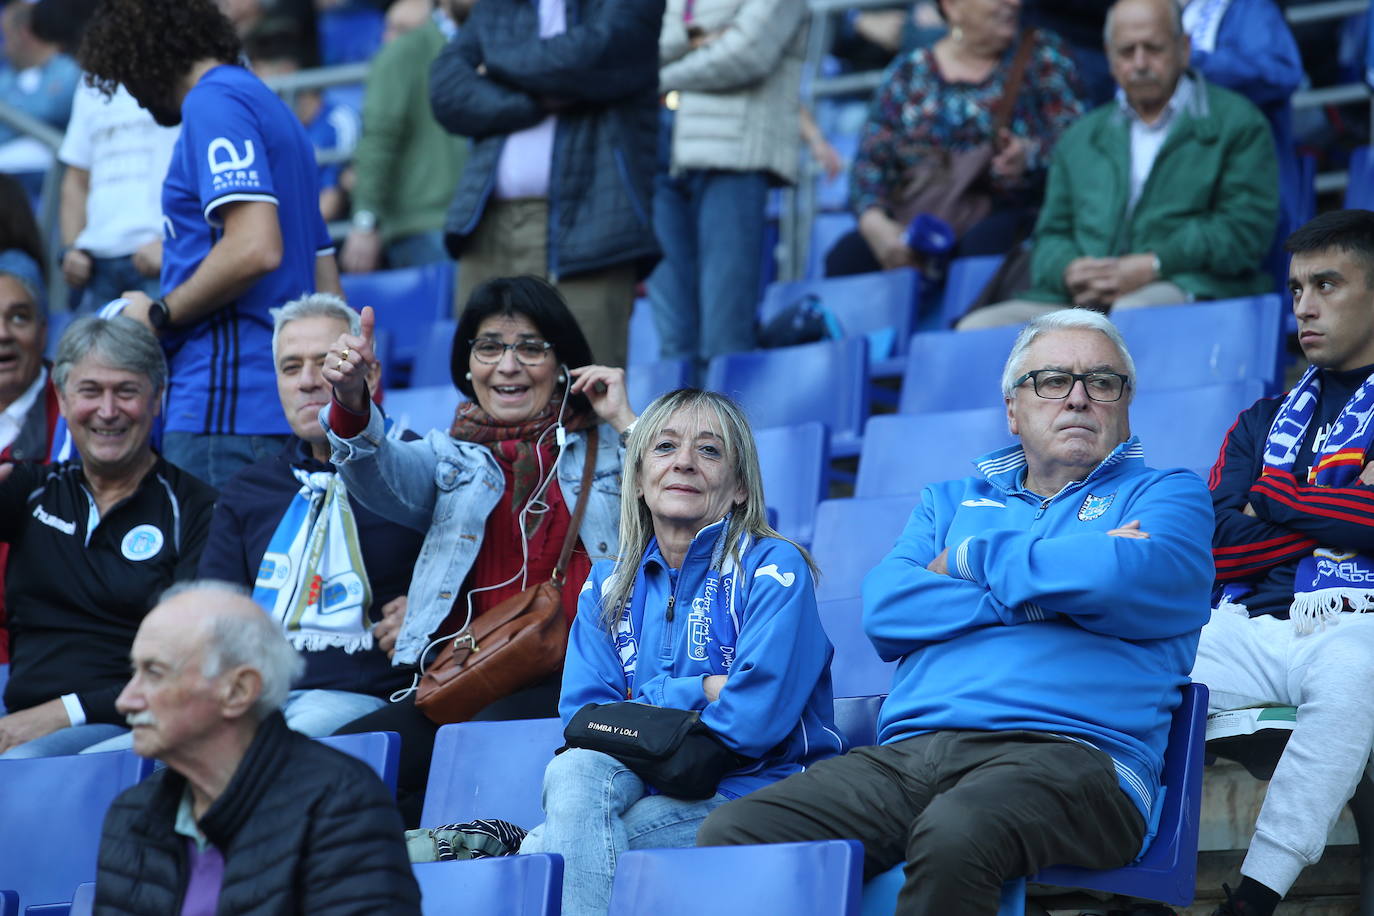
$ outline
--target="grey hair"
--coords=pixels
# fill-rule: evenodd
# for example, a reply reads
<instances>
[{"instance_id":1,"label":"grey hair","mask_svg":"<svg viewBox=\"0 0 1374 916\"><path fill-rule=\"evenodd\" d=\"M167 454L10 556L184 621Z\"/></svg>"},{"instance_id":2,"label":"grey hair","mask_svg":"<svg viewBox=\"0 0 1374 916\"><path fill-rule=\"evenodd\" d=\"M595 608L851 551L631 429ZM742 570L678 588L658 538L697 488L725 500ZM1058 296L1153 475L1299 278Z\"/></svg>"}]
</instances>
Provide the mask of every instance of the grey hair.
<instances>
[{"instance_id":1,"label":"grey hair","mask_svg":"<svg viewBox=\"0 0 1374 916\"><path fill-rule=\"evenodd\" d=\"M1103 313L1083 308L1069 308L1046 313L1028 322L1018 335L1009 354L1002 377L1002 391L1005 398L1013 397L1015 390L1015 381L1022 372L1022 366L1026 353L1036 338L1045 333L1068 330L1091 330L1100 332L1105 335L1120 353L1124 366L1124 372L1128 377L1128 387L1133 391L1135 386L1135 365L1124 340L1117 327Z\"/></svg>"},{"instance_id":2,"label":"grey hair","mask_svg":"<svg viewBox=\"0 0 1374 916\"><path fill-rule=\"evenodd\" d=\"M277 358L278 342L281 331L289 323L295 320L313 317L325 317L337 319L346 323L349 333L356 336L360 333L361 327L360 315L340 297L331 293L318 292L305 295L280 307L269 310L274 322L271 349L274 365Z\"/></svg>"},{"instance_id":3,"label":"grey hair","mask_svg":"<svg viewBox=\"0 0 1374 916\"><path fill-rule=\"evenodd\" d=\"M757 447L749 422L741 407L725 395L700 389L682 388L657 398L637 419L627 441L621 483L619 553L602 597L603 627L613 632L633 585L636 574L654 532L652 515L637 488L647 451L672 416L682 410L713 412L720 429L722 450L746 496L744 503L734 508L726 535L725 549L738 563L740 542L745 534L758 538L769 537L787 540L768 524ZM807 551L793 542L801 552L816 577L818 569Z\"/></svg>"},{"instance_id":4,"label":"grey hair","mask_svg":"<svg viewBox=\"0 0 1374 916\"><path fill-rule=\"evenodd\" d=\"M53 379L55 387L62 389L73 366L91 353L99 354L113 368L146 376L157 393L165 388L168 375L166 360L161 347L153 333L143 324L124 316L109 318L87 316L75 320L60 337L54 362Z\"/></svg>"},{"instance_id":5,"label":"grey hair","mask_svg":"<svg viewBox=\"0 0 1374 916\"><path fill-rule=\"evenodd\" d=\"M260 721L280 709L286 700L292 685L304 672L305 661L285 637L279 624L264 612L247 618L222 616L213 618L205 638L201 672L206 679L218 678L225 670L245 665L259 672L262 682L261 692L252 709L253 716ZM209 591L252 600L250 591L242 585L216 579L204 579L179 583L166 590L161 597L162 602L191 591Z\"/></svg>"},{"instance_id":6,"label":"grey hair","mask_svg":"<svg viewBox=\"0 0 1374 916\"><path fill-rule=\"evenodd\" d=\"M1182 6L1175 0L1155 0L1167 4L1170 12L1169 20L1173 30L1173 36L1176 40L1185 35ZM1104 21L1103 38L1104 47L1110 51L1112 30L1115 11L1120 4L1127 0L1117 0L1108 10Z\"/></svg>"},{"instance_id":7,"label":"grey hair","mask_svg":"<svg viewBox=\"0 0 1374 916\"><path fill-rule=\"evenodd\" d=\"M31 277L5 270L0 270L0 278L8 278L19 284L35 308L41 322L46 323L48 318L45 298Z\"/></svg>"}]
</instances>

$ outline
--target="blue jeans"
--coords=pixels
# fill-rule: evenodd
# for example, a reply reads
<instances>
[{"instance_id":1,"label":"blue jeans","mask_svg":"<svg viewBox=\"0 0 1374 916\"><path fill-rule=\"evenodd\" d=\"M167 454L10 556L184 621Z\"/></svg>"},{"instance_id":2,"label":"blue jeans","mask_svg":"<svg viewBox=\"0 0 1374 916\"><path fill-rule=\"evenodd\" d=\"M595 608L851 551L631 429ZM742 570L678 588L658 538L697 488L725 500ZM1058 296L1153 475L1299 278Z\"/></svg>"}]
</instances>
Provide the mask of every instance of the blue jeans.
<instances>
[{"instance_id":1,"label":"blue jeans","mask_svg":"<svg viewBox=\"0 0 1374 916\"><path fill-rule=\"evenodd\" d=\"M715 355L754 349L768 183L762 172L691 171L674 176L664 174L657 177L653 208L654 229L664 256L649 278L647 288L660 336L662 359L694 358L699 369Z\"/></svg>"},{"instance_id":2,"label":"blue jeans","mask_svg":"<svg viewBox=\"0 0 1374 916\"><path fill-rule=\"evenodd\" d=\"M129 735L128 729L119 725L101 723L63 728L44 736L16 746L0 755L0 759L19 759L71 755L80 753L111 738Z\"/></svg>"},{"instance_id":3,"label":"blue jeans","mask_svg":"<svg viewBox=\"0 0 1374 916\"><path fill-rule=\"evenodd\" d=\"M385 700L368 695L336 690L292 690L283 708L288 727L297 732L312 737L329 736L338 728L385 705ZM81 754L133 749L133 737L131 732L121 729L122 733L82 749Z\"/></svg>"},{"instance_id":4,"label":"blue jeans","mask_svg":"<svg viewBox=\"0 0 1374 916\"><path fill-rule=\"evenodd\" d=\"M617 859L622 850L652 848L682 848L694 846L698 827L710 812L729 800L719 793L707 800L689 801L649 794L640 778L613 757L594 751L574 747L555 757L545 770L542 801L547 821L531 831L522 844L520 853L557 853L564 857L562 912L565 916L604 916L608 909Z\"/></svg>"},{"instance_id":5,"label":"blue jeans","mask_svg":"<svg viewBox=\"0 0 1374 916\"><path fill-rule=\"evenodd\" d=\"M141 290L154 299L160 296L160 277L145 277L134 266L131 256L111 258L93 258L92 273L82 292L77 309L77 315L94 314L97 310L113 299L119 298L124 291Z\"/></svg>"},{"instance_id":6,"label":"blue jeans","mask_svg":"<svg viewBox=\"0 0 1374 916\"><path fill-rule=\"evenodd\" d=\"M392 269L424 265L449 259L450 255L445 247L443 233L440 229L396 238L385 246L387 266Z\"/></svg>"},{"instance_id":7,"label":"blue jeans","mask_svg":"<svg viewBox=\"0 0 1374 916\"><path fill-rule=\"evenodd\" d=\"M163 433L162 454L166 460L219 490L239 469L263 459L277 455L285 446L286 436L206 434L178 431L168 431Z\"/></svg>"}]
</instances>

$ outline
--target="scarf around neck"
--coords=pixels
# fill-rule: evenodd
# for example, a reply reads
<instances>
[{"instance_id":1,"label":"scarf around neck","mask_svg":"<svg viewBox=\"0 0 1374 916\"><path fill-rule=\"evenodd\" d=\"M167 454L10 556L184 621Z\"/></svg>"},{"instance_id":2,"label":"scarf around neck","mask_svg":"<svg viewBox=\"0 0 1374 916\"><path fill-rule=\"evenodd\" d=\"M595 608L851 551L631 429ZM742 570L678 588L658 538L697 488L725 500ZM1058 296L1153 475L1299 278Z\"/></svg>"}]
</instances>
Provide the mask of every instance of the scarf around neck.
<instances>
[{"instance_id":1,"label":"scarf around neck","mask_svg":"<svg viewBox=\"0 0 1374 916\"><path fill-rule=\"evenodd\" d=\"M1374 572L1374 558L1324 544L1299 561L1294 580L1294 599L1289 612L1298 632L1309 632L1345 611L1363 612L1374 608ZM1374 375L1369 376L1342 408L1319 454L1314 453L1309 478L1316 487L1347 487L1354 483L1363 469L1365 455L1374 437ZM1317 367L1311 366L1284 400L1269 431L1263 456L1264 474L1280 471L1291 473L1321 396L1321 375Z\"/></svg>"}]
</instances>

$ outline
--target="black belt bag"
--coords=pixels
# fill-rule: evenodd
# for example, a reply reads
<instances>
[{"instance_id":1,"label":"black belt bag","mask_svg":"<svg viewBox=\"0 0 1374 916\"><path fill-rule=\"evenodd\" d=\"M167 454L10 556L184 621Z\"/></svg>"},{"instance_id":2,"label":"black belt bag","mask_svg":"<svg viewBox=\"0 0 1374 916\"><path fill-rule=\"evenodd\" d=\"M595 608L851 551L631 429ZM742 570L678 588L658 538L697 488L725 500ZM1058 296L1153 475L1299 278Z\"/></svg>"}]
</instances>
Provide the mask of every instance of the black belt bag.
<instances>
[{"instance_id":1,"label":"black belt bag","mask_svg":"<svg viewBox=\"0 0 1374 916\"><path fill-rule=\"evenodd\" d=\"M660 792L671 797L693 800L711 799L724 775L746 765L751 760L727 748L700 719L700 712L653 706L629 701L604 704L587 704L574 715L564 730L566 746L595 750L615 758Z\"/></svg>"}]
</instances>

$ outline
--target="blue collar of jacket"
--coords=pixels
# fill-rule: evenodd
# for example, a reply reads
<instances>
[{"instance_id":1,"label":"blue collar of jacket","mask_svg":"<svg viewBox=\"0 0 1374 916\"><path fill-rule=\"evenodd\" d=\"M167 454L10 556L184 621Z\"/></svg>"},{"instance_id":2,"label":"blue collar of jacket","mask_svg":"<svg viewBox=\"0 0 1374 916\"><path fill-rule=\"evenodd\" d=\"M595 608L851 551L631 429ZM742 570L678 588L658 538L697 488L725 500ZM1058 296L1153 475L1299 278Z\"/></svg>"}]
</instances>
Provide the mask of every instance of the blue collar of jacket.
<instances>
[{"instance_id":1,"label":"blue collar of jacket","mask_svg":"<svg viewBox=\"0 0 1374 916\"><path fill-rule=\"evenodd\" d=\"M1027 465L1023 448L1019 443L990 452L975 461L979 473L992 485L1009 495L1028 495L1038 502L1045 502L1045 498L1024 489ZM1086 476L1080 480L1072 482L1049 498L1053 500L1093 481L1101 479L1126 466L1144 466L1144 451L1138 437L1132 436L1112 450L1107 457Z\"/></svg>"}]
</instances>

